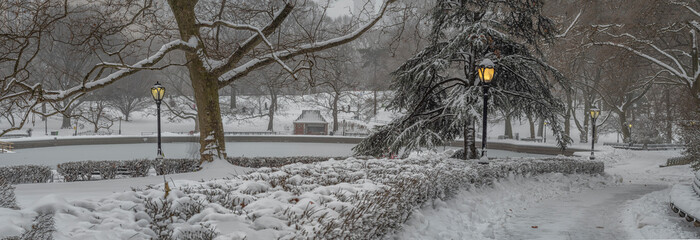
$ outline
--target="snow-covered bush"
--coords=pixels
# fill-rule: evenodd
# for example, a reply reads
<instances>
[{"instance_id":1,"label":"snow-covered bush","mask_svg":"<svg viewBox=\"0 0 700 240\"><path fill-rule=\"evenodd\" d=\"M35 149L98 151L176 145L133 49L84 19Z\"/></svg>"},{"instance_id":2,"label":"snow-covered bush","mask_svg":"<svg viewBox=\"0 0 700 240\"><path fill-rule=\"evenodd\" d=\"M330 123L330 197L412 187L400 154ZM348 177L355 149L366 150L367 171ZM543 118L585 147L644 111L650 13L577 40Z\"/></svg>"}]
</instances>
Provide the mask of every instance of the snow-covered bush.
<instances>
[{"instance_id":1,"label":"snow-covered bush","mask_svg":"<svg viewBox=\"0 0 700 240\"><path fill-rule=\"evenodd\" d=\"M694 170L700 170L700 120L694 121L696 120L681 124L681 135L686 147L683 153L685 157L691 158L692 165L691 165ZM700 114L695 114L696 118Z\"/></svg>"},{"instance_id":2,"label":"snow-covered bush","mask_svg":"<svg viewBox=\"0 0 700 240\"><path fill-rule=\"evenodd\" d=\"M188 200L195 199L202 202L209 214L236 214L244 217L255 230L275 230L281 239L307 238L330 239L376 239L400 227L415 209L432 199L443 199L451 197L461 189L490 183L495 179L514 174L530 175L551 172L597 174L603 173L603 162L583 161L565 158L496 161L489 165L478 165L471 161L427 157L402 160L387 159L330 161L311 164L292 164L277 168L260 168L255 172L230 180L217 180L183 188L181 195ZM188 220L189 224L201 222Z\"/></svg>"},{"instance_id":3,"label":"snow-covered bush","mask_svg":"<svg viewBox=\"0 0 700 240\"><path fill-rule=\"evenodd\" d=\"M0 177L6 180L10 184L33 183L45 183L52 179L52 173L50 168L46 166L32 165L20 165L18 166L14 166L0 167Z\"/></svg>"},{"instance_id":4,"label":"snow-covered bush","mask_svg":"<svg viewBox=\"0 0 700 240\"><path fill-rule=\"evenodd\" d=\"M56 231L54 224L54 212L41 212L34 218L33 223L30 228L26 229L21 236L7 237L2 240L52 240L53 238L52 234Z\"/></svg>"},{"instance_id":5,"label":"snow-covered bush","mask_svg":"<svg viewBox=\"0 0 700 240\"><path fill-rule=\"evenodd\" d=\"M160 175L179 173L183 173L197 171L199 168L199 159L163 159L161 160L154 160L153 163L154 168L159 176Z\"/></svg>"},{"instance_id":6,"label":"snow-covered bush","mask_svg":"<svg viewBox=\"0 0 700 240\"><path fill-rule=\"evenodd\" d=\"M227 158L228 162L234 165L253 168L268 167L279 167L290 164L295 163L311 163L323 161L327 161L330 157L322 157L300 156L295 157L251 157L253 158L245 157L231 157ZM342 159L340 158L333 158L336 159Z\"/></svg>"},{"instance_id":7,"label":"snow-covered bush","mask_svg":"<svg viewBox=\"0 0 700 240\"><path fill-rule=\"evenodd\" d=\"M14 187L12 186L2 178L0 178L0 208L4 208L19 209L16 202L16 198L14 192Z\"/></svg>"},{"instance_id":8,"label":"snow-covered bush","mask_svg":"<svg viewBox=\"0 0 700 240\"><path fill-rule=\"evenodd\" d=\"M98 170L100 162L90 161L80 161L76 162L68 162L57 165L57 171L60 175L64 177L64 181L68 182L79 181L77 180L87 181L91 180L94 172Z\"/></svg>"},{"instance_id":9,"label":"snow-covered bush","mask_svg":"<svg viewBox=\"0 0 700 240\"><path fill-rule=\"evenodd\" d=\"M98 161L100 162L95 162L95 168L99 173L101 177L101 179L113 179L116 177L118 169L121 165L121 161Z\"/></svg>"},{"instance_id":10,"label":"snow-covered bush","mask_svg":"<svg viewBox=\"0 0 700 240\"><path fill-rule=\"evenodd\" d=\"M132 177L143 177L147 176L149 170L153 163L152 161L145 159L138 159L140 160L121 161L121 165L120 166L126 171L130 173Z\"/></svg>"},{"instance_id":11,"label":"snow-covered bush","mask_svg":"<svg viewBox=\"0 0 700 240\"><path fill-rule=\"evenodd\" d=\"M449 159L439 155L424 155L404 159L332 160L307 164L295 163L276 168L263 167L247 174L225 179L180 182L167 191L163 185L116 194L99 200L77 201L56 204L57 221L69 219L74 222L69 225L58 225L58 234L83 239L96 239L107 231L116 238L155 239L292 239L379 239L399 229L415 210L437 199L443 200L454 196L462 190L492 183L495 179L519 175L532 175L551 172L593 174L603 174L603 163L569 158L496 160L487 165L480 165L473 161ZM109 219L109 224L95 224L95 219Z\"/></svg>"}]
</instances>

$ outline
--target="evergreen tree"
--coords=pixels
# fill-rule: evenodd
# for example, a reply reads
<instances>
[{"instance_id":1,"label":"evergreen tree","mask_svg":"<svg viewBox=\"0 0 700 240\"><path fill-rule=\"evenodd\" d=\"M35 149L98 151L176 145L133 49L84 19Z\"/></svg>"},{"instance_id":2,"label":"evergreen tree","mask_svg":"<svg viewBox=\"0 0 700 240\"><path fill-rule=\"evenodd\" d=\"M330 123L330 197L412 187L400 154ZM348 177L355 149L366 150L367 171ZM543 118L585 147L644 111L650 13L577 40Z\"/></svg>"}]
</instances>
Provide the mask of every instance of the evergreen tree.
<instances>
[{"instance_id":1,"label":"evergreen tree","mask_svg":"<svg viewBox=\"0 0 700 240\"><path fill-rule=\"evenodd\" d=\"M387 109L407 113L386 125L376 128L375 132L353 149L357 154L378 156L388 152L397 153L403 150L407 153L411 151L426 148L431 149L448 143L463 135L465 139L465 157L476 158L474 124L483 111L482 84L477 75L477 65L484 59L490 59L496 63L496 76L491 83L489 110L494 111L500 108L516 109L515 116L529 114L549 121L560 146L564 147L572 140L563 134L558 117L564 110L564 104L551 94L552 79L561 84L568 85L562 75L540 58L540 49L543 44L551 43L557 31L552 21L542 14L543 0L510 1L488 0L462 0L456 1L438 0L431 17L433 28L431 32L432 43L393 72L392 87L397 92Z\"/></svg>"}]
</instances>

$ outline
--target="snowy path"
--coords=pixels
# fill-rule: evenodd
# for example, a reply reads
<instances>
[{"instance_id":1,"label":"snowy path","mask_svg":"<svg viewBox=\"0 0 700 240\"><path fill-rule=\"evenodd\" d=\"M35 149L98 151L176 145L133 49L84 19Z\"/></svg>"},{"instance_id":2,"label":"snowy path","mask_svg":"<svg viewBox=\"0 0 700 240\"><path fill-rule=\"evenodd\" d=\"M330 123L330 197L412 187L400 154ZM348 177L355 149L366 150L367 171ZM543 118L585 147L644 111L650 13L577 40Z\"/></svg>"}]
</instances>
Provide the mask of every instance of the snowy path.
<instances>
[{"instance_id":1,"label":"snowy path","mask_svg":"<svg viewBox=\"0 0 700 240\"><path fill-rule=\"evenodd\" d=\"M392 239L624 239L657 238L700 238L700 231L671 212L668 206L669 187L676 183L689 181L694 175L688 166L659 167L667 158L680 155L679 151L641 151L615 150L609 149L596 155L605 163L607 176L597 176L550 174L525 178L521 177L497 182L492 186L464 191L445 201L438 200L414 212L401 231L387 238Z\"/></svg>"},{"instance_id":2,"label":"snowy path","mask_svg":"<svg viewBox=\"0 0 700 240\"><path fill-rule=\"evenodd\" d=\"M660 185L625 184L626 185L613 186L597 190L586 190L582 192L543 201L539 203L534 207L516 214L503 223L503 228L495 232L496 239L629 239L626 229L622 224L622 209L627 201L637 199L649 193L664 189L669 186Z\"/></svg>"}]
</instances>

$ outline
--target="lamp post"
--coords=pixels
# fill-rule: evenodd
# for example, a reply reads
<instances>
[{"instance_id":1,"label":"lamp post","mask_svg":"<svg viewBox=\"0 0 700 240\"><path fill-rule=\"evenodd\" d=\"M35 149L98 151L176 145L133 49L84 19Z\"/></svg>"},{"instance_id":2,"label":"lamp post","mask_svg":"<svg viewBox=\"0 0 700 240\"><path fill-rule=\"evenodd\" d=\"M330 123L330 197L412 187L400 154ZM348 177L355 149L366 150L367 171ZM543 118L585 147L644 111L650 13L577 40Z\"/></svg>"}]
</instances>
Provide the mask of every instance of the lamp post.
<instances>
[{"instance_id":1,"label":"lamp post","mask_svg":"<svg viewBox=\"0 0 700 240\"><path fill-rule=\"evenodd\" d=\"M633 143L632 138L632 124L630 123L628 123L627 128L628 126L629 134L629 143L631 144Z\"/></svg>"},{"instance_id":2,"label":"lamp post","mask_svg":"<svg viewBox=\"0 0 700 240\"><path fill-rule=\"evenodd\" d=\"M549 123L550 122L546 121L542 124L544 124L543 142L546 143L547 141L546 136L547 138L547 129L546 131L547 126Z\"/></svg>"},{"instance_id":3,"label":"lamp post","mask_svg":"<svg viewBox=\"0 0 700 240\"><path fill-rule=\"evenodd\" d=\"M156 103L157 107L157 124L158 144L157 155L156 159L163 159L164 156L162 152L161 145L161 138L160 109L160 105L163 99L165 91L165 88L157 82L151 89L151 93L153 98Z\"/></svg>"},{"instance_id":4,"label":"lamp post","mask_svg":"<svg viewBox=\"0 0 700 240\"><path fill-rule=\"evenodd\" d=\"M596 121L600 114L600 109L596 108L598 107L594 107L590 109L590 116L592 120L592 127L591 146L591 154L590 159L593 160L595 159L594 153L594 149L596 132Z\"/></svg>"},{"instance_id":5,"label":"lamp post","mask_svg":"<svg viewBox=\"0 0 700 240\"><path fill-rule=\"evenodd\" d=\"M489 59L485 59L481 61L478 67L478 75L483 84L483 115L482 122L483 126L482 131L482 155L479 161L480 164L488 164L487 151L486 147L487 135L487 118L489 90L490 84L495 74L494 63Z\"/></svg>"},{"instance_id":6,"label":"lamp post","mask_svg":"<svg viewBox=\"0 0 700 240\"><path fill-rule=\"evenodd\" d=\"M121 128L121 124L122 118L120 115L119 120L119 129L118 134L121 135L122 133Z\"/></svg>"}]
</instances>

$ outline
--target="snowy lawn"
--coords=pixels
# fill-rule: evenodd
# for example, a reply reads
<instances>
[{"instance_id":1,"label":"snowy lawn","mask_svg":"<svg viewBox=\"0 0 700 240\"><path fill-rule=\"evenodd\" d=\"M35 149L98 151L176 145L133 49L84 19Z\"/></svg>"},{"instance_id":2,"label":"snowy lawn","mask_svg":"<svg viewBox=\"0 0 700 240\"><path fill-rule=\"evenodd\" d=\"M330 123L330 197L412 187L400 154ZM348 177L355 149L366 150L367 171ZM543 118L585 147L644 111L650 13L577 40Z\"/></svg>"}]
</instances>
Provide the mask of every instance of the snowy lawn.
<instances>
[{"instance_id":1,"label":"snowy lawn","mask_svg":"<svg viewBox=\"0 0 700 240\"><path fill-rule=\"evenodd\" d=\"M108 190L100 195L76 197L85 187L98 188L102 185L119 185L123 188L138 187L149 183L133 179L124 179L81 183L45 184L63 189L27 204L26 193L33 193L37 198L40 193L31 191L32 184L18 185L17 194L22 210L3 209L4 236L17 235L19 230L28 228L37 213L54 212L57 232L53 234L56 239L145 239L157 236L171 236L177 239L185 239L189 236L217 231L219 239L270 239L302 237L341 238L377 238L394 231L421 205L433 199L450 199L462 189L468 189L490 183L498 178L553 172L602 173L602 163L567 159L539 160L532 159L500 160L486 166L437 156L414 156L405 160L354 160L330 161L311 164L293 164L278 168L262 168L243 176L201 182L191 181L200 178L212 178L235 174L233 167L219 161L201 172L173 176L175 182L168 184L172 191L165 191L163 184L142 190L117 192L110 195ZM143 178L157 183L158 179Z\"/></svg>"}]
</instances>

